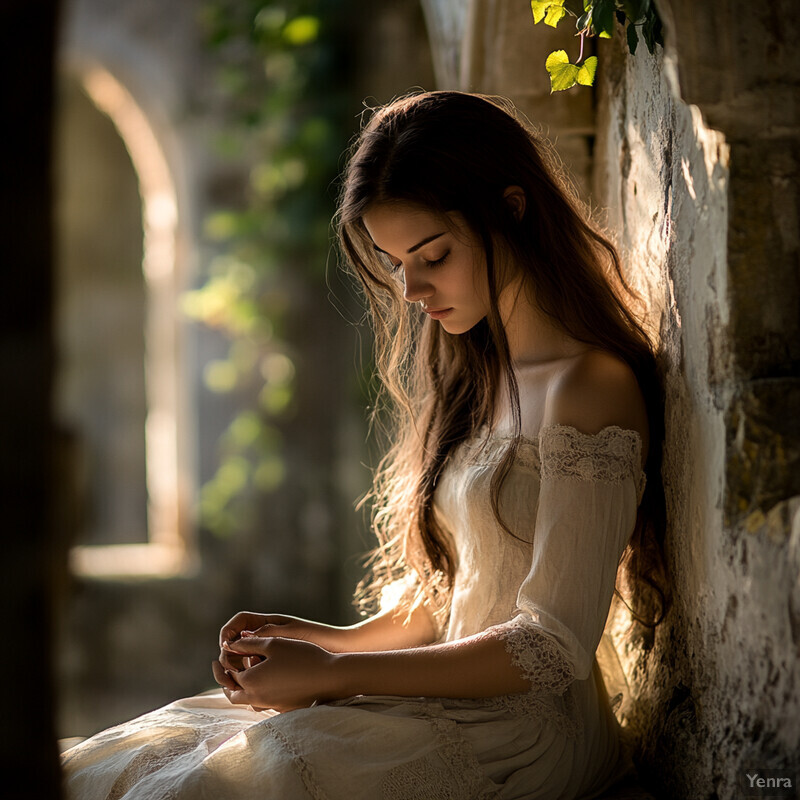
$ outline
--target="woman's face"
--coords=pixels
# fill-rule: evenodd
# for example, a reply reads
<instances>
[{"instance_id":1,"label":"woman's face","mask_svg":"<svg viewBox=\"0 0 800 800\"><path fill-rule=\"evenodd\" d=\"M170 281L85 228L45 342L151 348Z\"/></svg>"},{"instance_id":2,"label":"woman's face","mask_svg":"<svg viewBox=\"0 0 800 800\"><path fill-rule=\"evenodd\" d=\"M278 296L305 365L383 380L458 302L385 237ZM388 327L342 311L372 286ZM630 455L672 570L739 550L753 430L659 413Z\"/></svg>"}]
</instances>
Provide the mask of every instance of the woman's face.
<instances>
[{"instance_id":1,"label":"woman's face","mask_svg":"<svg viewBox=\"0 0 800 800\"><path fill-rule=\"evenodd\" d=\"M485 254L480 243L459 212L450 212L445 217L412 205L385 204L372 207L362 219L376 249L385 255L404 286L404 297L409 302L419 302L423 310L440 323L449 334L465 333L487 315L490 307Z\"/></svg>"}]
</instances>

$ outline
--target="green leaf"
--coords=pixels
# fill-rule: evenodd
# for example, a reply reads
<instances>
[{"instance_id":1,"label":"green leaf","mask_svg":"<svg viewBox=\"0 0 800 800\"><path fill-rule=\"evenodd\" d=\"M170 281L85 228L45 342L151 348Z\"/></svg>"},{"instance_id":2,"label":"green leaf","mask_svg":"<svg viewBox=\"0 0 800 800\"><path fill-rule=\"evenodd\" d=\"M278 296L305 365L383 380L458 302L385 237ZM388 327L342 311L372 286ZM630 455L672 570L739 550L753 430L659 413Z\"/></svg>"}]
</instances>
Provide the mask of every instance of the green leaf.
<instances>
[{"instance_id":1,"label":"green leaf","mask_svg":"<svg viewBox=\"0 0 800 800\"><path fill-rule=\"evenodd\" d=\"M320 27L320 22L319 18L309 15L305 15L296 17L288 22L285 27L282 34L285 41L294 46L300 46L308 44L316 40L318 36Z\"/></svg>"},{"instance_id":2,"label":"green leaf","mask_svg":"<svg viewBox=\"0 0 800 800\"><path fill-rule=\"evenodd\" d=\"M562 91L570 88L575 85L580 68L576 65L570 63L567 55L564 50L555 51L549 55L546 61L546 70L550 74L551 84L551 93L557 91Z\"/></svg>"},{"instance_id":3,"label":"green leaf","mask_svg":"<svg viewBox=\"0 0 800 800\"><path fill-rule=\"evenodd\" d=\"M550 4L550 0L531 0L531 6L534 22L534 24L539 24L544 18Z\"/></svg>"},{"instance_id":4,"label":"green leaf","mask_svg":"<svg viewBox=\"0 0 800 800\"><path fill-rule=\"evenodd\" d=\"M627 41L630 53L635 54L638 43L638 34L635 26L633 22L629 22L627 27L626 34Z\"/></svg>"},{"instance_id":5,"label":"green leaf","mask_svg":"<svg viewBox=\"0 0 800 800\"><path fill-rule=\"evenodd\" d=\"M614 24L615 0L596 0L592 9L592 25L597 35L602 38L610 38L614 30Z\"/></svg>"},{"instance_id":6,"label":"green leaf","mask_svg":"<svg viewBox=\"0 0 800 800\"><path fill-rule=\"evenodd\" d=\"M539 23L544 19L546 24L555 27L564 14L563 8L564 0L531 0L531 7L535 25ZM561 13L556 20L552 23L554 9L560 9Z\"/></svg>"},{"instance_id":7,"label":"green leaf","mask_svg":"<svg viewBox=\"0 0 800 800\"><path fill-rule=\"evenodd\" d=\"M561 6L551 5L548 9L545 19L545 24L555 28L566 13L565 9Z\"/></svg>"},{"instance_id":8,"label":"green leaf","mask_svg":"<svg viewBox=\"0 0 800 800\"><path fill-rule=\"evenodd\" d=\"M579 68L576 78L578 84L589 86L593 85L597 67L598 60L596 56L590 56L585 59L583 64Z\"/></svg>"}]
</instances>

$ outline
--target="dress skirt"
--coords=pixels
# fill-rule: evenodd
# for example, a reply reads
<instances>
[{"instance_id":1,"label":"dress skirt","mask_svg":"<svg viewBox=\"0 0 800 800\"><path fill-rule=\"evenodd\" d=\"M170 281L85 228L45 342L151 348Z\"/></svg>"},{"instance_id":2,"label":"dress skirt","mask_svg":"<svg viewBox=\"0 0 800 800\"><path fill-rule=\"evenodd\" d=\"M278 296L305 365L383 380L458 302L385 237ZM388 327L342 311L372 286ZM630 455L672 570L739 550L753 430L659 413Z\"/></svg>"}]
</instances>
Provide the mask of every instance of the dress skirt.
<instances>
[{"instance_id":1,"label":"dress skirt","mask_svg":"<svg viewBox=\"0 0 800 800\"><path fill-rule=\"evenodd\" d=\"M594 797L631 768L626 749L620 746L617 723L606 701L607 719L570 736L544 721L515 711L507 704L473 700L363 696L279 714L231 705L220 690L177 701L100 733L65 752L63 764L69 800L435 800L517 799L558 800ZM597 709L596 690L604 687L597 669L593 680L572 684L575 703Z\"/></svg>"}]
</instances>

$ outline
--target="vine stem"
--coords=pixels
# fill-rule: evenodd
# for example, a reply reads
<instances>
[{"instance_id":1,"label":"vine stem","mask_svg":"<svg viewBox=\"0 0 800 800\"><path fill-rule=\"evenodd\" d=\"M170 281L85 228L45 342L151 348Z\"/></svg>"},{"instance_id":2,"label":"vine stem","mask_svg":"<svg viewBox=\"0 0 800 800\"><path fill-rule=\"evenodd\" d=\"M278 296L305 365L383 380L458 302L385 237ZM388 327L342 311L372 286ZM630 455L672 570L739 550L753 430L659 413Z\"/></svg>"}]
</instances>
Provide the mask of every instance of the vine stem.
<instances>
[{"instance_id":1,"label":"vine stem","mask_svg":"<svg viewBox=\"0 0 800 800\"><path fill-rule=\"evenodd\" d=\"M579 32L580 40L580 50L578 59L578 63L582 62L583 56L585 36L585 29Z\"/></svg>"}]
</instances>

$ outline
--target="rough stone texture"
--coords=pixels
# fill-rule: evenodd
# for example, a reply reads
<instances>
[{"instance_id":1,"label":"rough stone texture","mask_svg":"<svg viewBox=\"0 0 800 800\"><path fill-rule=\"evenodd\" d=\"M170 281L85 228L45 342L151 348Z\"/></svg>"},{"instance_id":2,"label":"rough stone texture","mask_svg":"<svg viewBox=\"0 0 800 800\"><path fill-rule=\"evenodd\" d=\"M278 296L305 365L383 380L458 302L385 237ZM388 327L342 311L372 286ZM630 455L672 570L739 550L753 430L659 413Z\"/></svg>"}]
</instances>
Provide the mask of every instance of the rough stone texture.
<instances>
[{"instance_id":1,"label":"rough stone texture","mask_svg":"<svg viewBox=\"0 0 800 800\"><path fill-rule=\"evenodd\" d=\"M677 50L668 46L666 61L640 53L631 59L618 41L600 79L596 192L609 207L610 229L618 231L632 269L644 272L646 291L659 318L668 412L663 474L670 518L668 554L674 581L675 607L647 653L628 647L623 660L634 698L625 721L638 733L643 744L640 762L652 787L670 798L732 798L743 768L797 768L800 716L797 605L800 430L797 421L797 274L796 121L794 131L768 124L792 80L788 61L775 51L769 87L757 86L757 65L741 66L749 54L738 51L736 20L753 20L733 3L722 18L692 4L672 4L679 26ZM764 48L781 49L773 32L760 41ZM700 107L685 104L694 98L704 101ZM752 94L749 108L740 92ZM766 124L754 126L754 113ZM710 86L701 76L708 67Z\"/></svg>"}]
</instances>

